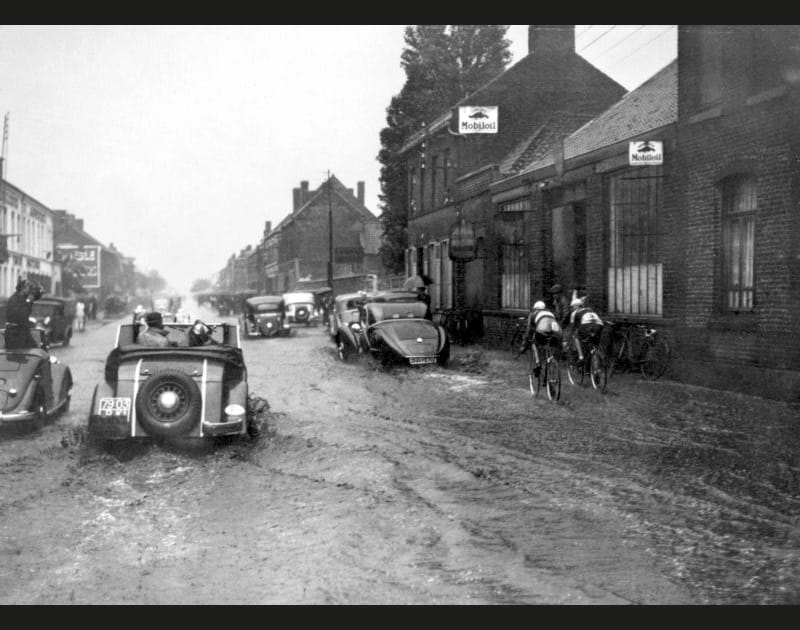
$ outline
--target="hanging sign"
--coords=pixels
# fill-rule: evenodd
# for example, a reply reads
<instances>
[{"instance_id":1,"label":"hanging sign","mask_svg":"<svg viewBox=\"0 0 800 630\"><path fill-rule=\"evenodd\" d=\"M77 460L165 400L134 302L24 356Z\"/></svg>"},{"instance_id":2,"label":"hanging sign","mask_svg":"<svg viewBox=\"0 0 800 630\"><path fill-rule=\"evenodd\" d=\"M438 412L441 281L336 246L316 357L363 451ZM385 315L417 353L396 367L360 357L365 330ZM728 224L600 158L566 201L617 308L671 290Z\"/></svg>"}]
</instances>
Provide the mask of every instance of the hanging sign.
<instances>
[{"instance_id":1,"label":"hanging sign","mask_svg":"<svg viewBox=\"0 0 800 630\"><path fill-rule=\"evenodd\" d=\"M663 164L663 141L633 141L629 143L629 165L659 165Z\"/></svg>"},{"instance_id":2,"label":"hanging sign","mask_svg":"<svg viewBox=\"0 0 800 630\"><path fill-rule=\"evenodd\" d=\"M461 106L459 109L459 119L458 130L460 134L466 134L487 133L492 134L498 132L498 106Z\"/></svg>"},{"instance_id":3,"label":"hanging sign","mask_svg":"<svg viewBox=\"0 0 800 630\"><path fill-rule=\"evenodd\" d=\"M475 258L476 240L474 228L473 224L462 219L451 226L449 234L449 258L453 260L470 261Z\"/></svg>"}]
</instances>

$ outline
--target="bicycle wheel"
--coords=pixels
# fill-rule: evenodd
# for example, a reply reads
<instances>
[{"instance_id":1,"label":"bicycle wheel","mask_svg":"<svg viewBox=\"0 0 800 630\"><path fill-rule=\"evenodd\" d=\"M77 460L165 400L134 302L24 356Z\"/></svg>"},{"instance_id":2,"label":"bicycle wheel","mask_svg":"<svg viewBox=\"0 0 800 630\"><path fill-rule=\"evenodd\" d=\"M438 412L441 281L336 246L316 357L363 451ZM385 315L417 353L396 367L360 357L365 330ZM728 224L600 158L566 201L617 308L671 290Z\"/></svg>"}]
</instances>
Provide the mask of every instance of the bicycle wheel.
<instances>
[{"instance_id":1,"label":"bicycle wheel","mask_svg":"<svg viewBox=\"0 0 800 630\"><path fill-rule=\"evenodd\" d=\"M661 377L665 372L668 366L670 358L670 350L667 341L661 337L657 336L647 341L642 349L642 359L640 365L640 370L643 377L648 380L655 380Z\"/></svg>"},{"instance_id":2,"label":"bicycle wheel","mask_svg":"<svg viewBox=\"0 0 800 630\"><path fill-rule=\"evenodd\" d=\"M539 374L535 373L535 360L532 348L529 351L529 385L532 396L538 396L542 384L541 375L541 371L540 369Z\"/></svg>"},{"instance_id":3,"label":"bicycle wheel","mask_svg":"<svg viewBox=\"0 0 800 630\"><path fill-rule=\"evenodd\" d=\"M602 350L596 349L590 354L590 373L592 386L605 393L607 385L608 372L605 359Z\"/></svg>"},{"instance_id":4,"label":"bicycle wheel","mask_svg":"<svg viewBox=\"0 0 800 630\"><path fill-rule=\"evenodd\" d=\"M554 356L550 356L546 363L543 376L546 380L546 387L548 398L552 401L559 401L561 390L561 378L559 361Z\"/></svg>"},{"instance_id":5,"label":"bicycle wheel","mask_svg":"<svg viewBox=\"0 0 800 630\"><path fill-rule=\"evenodd\" d=\"M579 361L577 349L572 346L570 346L566 353L566 359L567 373L570 383L574 385L583 384L584 372L584 361Z\"/></svg>"}]
</instances>

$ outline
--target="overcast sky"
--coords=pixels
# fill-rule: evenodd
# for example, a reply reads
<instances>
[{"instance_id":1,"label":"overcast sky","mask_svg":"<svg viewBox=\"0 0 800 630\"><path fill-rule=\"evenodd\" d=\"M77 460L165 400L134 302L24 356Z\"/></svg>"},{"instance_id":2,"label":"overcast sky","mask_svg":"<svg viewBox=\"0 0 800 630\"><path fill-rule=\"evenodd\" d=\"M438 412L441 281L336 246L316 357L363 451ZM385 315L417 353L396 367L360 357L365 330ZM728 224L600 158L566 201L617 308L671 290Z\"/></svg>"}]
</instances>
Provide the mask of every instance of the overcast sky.
<instances>
[{"instance_id":1,"label":"overcast sky","mask_svg":"<svg viewBox=\"0 0 800 630\"><path fill-rule=\"evenodd\" d=\"M400 65L404 26L138 26L0 26L0 117L10 114L5 179L51 209L64 209L84 219L84 229L105 244L112 242L144 272L155 269L177 289L186 291L195 279L209 277L222 268L231 254L259 241L266 219L274 225L291 211L292 189L307 179L315 190L331 170L348 188L365 181L367 208L379 215L379 134L390 98L401 90L405 77ZM676 26L576 26L576 50L630 91L676 57ZM527 54L527 26L509 27L514 63Z\"/></svg>"}]
</instances>

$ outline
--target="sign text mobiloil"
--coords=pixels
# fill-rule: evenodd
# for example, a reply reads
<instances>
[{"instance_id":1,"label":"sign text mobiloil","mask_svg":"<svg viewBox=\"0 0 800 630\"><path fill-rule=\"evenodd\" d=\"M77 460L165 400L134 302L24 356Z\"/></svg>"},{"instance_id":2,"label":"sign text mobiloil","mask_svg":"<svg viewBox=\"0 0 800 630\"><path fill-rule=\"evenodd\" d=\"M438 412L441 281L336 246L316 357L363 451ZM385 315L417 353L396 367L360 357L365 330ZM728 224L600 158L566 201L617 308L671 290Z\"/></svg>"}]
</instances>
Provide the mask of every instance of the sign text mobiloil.
<instances>
[{"instance_id":1,"label":"sign text mobiloil","mask_svg":"<svg viewBox=\"0 0 800 630\"><path fill-rule=\"evenodd\" d=\"M487 133L497 133L498 129L498 106L459 106L459 123L458 130L460 134Z\"/></svg>"}]
</instances>

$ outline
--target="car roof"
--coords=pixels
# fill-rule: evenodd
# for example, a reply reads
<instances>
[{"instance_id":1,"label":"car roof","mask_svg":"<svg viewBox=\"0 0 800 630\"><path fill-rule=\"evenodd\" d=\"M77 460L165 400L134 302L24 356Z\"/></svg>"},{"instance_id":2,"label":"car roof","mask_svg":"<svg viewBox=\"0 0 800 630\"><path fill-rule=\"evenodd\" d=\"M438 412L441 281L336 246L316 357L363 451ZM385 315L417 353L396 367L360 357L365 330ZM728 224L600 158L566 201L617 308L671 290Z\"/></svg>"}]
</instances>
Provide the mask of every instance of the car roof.
<instances>
[{"instance_id":1,"label":"car roof","mask_svg":"<svg viewBox=\"0 0 800 630\"><path fill-rule=\"evenodd\" d=\"M418 301L417 293L404 290L384 290L367 294L366 302L413 302Z\"/></svg>"},{"instance_id":2,"label":"car roof","mask_svg":"<svg viewBox=\"0 0 800 630\"><path fill-rule=\"evenodd\" d=\"M361 298L363 294L358 292L351 293L346 293L335 296L334 301L336 304L344 302L354 299Z\"/></svg>"},{"instance_id":3,"label":"car roof","mask_svg":"<svg viewBox=\"0 0 800 630\"><path fill-rule=\"evenodd\" d=\"M284 299L291 299L309 301L314 301L314 294L311 292L288 292L283 294Z\"/></svg>"},{"instance_id":4,"label":"car roof","mask_svg":"<svg viewBox=\"0 0 800 630\"><path fill-rule=\"evenodd\" d=\"M284 299L280 296L270 295L264 295L260 296L256 296L252 297L246 299L246 302L251 305L255 305L267 303L278 303Z\"/></svg>"}]
</instances>

